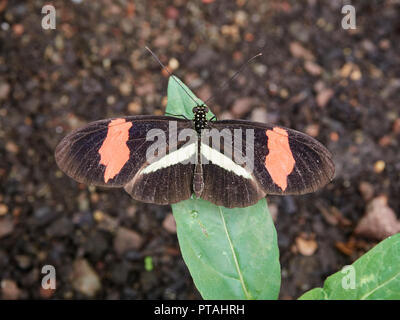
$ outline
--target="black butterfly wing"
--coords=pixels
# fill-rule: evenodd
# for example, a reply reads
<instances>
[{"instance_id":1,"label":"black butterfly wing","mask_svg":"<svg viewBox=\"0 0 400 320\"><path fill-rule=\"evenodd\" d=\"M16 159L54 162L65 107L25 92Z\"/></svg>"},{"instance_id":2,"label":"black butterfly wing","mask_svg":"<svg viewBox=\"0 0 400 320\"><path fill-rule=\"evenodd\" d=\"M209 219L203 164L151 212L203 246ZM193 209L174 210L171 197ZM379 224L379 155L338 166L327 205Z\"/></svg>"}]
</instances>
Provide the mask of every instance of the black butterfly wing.
<instances>
[{"instance_id":1,"label":"black butterfly wing","mask_svg":"<svg viewBox=\"0 0 400 320\"><path fill-rule=\"evenodd\" d=\"M223 206L228 208L245 207L255 204L266 195L264 191L254 178L252 179L248 179L238 175L232 171L226 170L210 160L209 164L203 166L204 189L201 198L217 205Z\"/></svg>"},{"instance_id":2,"label":"black butterfly wing","mask_svg":"<svg viewBox=\"0 0 400 320\"><path fill-rule=\"evenodd\" d=\"M146 116L133 116L128 117L96 121L67 135L56 148L55 157L59 168L76 181L97 186L116 187L121 187L125 186L125 190L135 199L160 204L174 203L189 198L191 194L191 185L193 173L193 166L190 162L156 170L154 172L142 173L151 163L147 160L147 152L157 139L148 140L146 135L154 129L164 133L166 137L166 153L169 148L170 123L176 123L175 131L178 135L181 130L193 127L191 121L168 117ZM185 145L186 141L177 143L177 150Z\"/></svg>"},{"instance_id":3,"label":"black butterfly wing","mask_svg":"<svg viewBox=\"0 0 400 320\"><path fill-rule=\"evenodd\" d=\"M334 166L330 152L318 141L309 136L297 131L277 126L270 126L265 124L240 120L223 120L209 123L209 128L214 128L218 131L229 130L232 136L241 137L241 146L234 143L235 139L232 139L232 146L226 151L221 138L221 151L236 164L219 165L212 161L208 164L203 166L205 187L202 198L227 207L244 207L254 204L267 194L287 195L292 194L297 195L315 191L331 181L334 175ZM249 161L242 163L238 162L235 155L231 152L240 154ZM239 167L243 168L251 174L247 175Z\"/></svg>"},{"instance_id":4,"label":"black butterfly wing","mask_svg":"<svg viewBox=\"0 0 400 320\"><path fill-rule=\"evenodd\" d=\"M166 153L151 162L146 162L138 171L134 177L126 184L125 189L134 199L150 203L163 204L163 205L176 203L180 201L188 199L192 193L192 185L195 163L197 158L198 148L198 141L197 133L191 129L181 127L178 131L178 135L182 133L182 129L189 129L185 134L186 139L182 141L178 140L176 148L172 149L169 143Z\"/></svg>"},{"instance_id":5,"label":"black butterfly wing","mask_svg":"<svg viewBox=\"0 0 400 320\"><path fill-rule=\"evenodd\" d=\"M203 129L200 147L201 161L203 173L204 188L200 197L215 204L230 208L239 207L245 207L255 203L266 194L251 171L253 171L247 168L245 163L240 163L236 157L238 149L234 142L233 135L234 128L229 126L218 125L218 122L211 122L208 127L210 129L209 134ZM239 138L242 139L242 134Z\"/></svg>"}]
</instances>

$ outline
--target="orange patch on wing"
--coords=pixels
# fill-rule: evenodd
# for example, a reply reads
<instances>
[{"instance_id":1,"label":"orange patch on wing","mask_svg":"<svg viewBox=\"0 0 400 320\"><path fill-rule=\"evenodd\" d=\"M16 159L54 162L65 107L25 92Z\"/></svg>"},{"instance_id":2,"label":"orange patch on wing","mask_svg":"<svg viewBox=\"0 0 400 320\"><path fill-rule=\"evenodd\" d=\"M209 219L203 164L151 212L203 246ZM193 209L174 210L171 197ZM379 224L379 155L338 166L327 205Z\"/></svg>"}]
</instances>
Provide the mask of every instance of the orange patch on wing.
<instances>
[{"instance_id":1,"label":"orange patch on wing","mask_svg":"<svg viewBox=\"0 0 400 320\"><path fill-rule=\"evenodd\" d=\"M265 166L275 184L277 184L284 192L287 187L287 178L294 168L295 162L291 149L290 150L288 135L287 131L281 128L276 127L271 130L267 130L266 134L268 138L268 146L269 152L265 160Z\"/></svg>"},{"instance_id":2,"label":"orange patch on wing","mask_svg":"<svg viewBox=\"0 0 400 320\"><path fill-rule=\"evenodd\" d=\"M132 126L132 122L126 122L123 118L111 120L111 121L108 125L108 130L107 135L101 147L98 152L101 156L100 163L107 167L104 173L104 180L106 184L110 178L111 179L113 178L118 174L129 159L130 155L130 151L126 143L129 139L129 130Z\"/></svg>"}]
</instances>

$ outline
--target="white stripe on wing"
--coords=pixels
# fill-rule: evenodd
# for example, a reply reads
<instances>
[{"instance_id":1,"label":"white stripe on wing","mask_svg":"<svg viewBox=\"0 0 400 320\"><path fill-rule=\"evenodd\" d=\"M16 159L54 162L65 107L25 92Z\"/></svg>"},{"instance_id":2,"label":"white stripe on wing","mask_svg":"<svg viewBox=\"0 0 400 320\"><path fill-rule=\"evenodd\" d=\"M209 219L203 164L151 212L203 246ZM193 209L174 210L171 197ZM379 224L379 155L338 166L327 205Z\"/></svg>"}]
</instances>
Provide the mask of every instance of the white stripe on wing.
<instances>
[{"instance_id":1,"label":"white stripe on wing","mask_svg":"<svg viewBox=\"0 0 400 320\"><path fill-rule=\"evenodd\" d=\"M168 167L187 160L195 154L197 153L197 143L193 143L178 149L168 154L144 168L141 172L143 174L148 174L156 171L160 169Z\"/></svg>"},{"instance_id":2,"label":"white stripe on wing","mask_svg":"<svg viewBox=\"0 0 400 320\"><path fill-rule=\"evenodd\" d=\"M201 153L206 159L210 161L214 164L228 171L234 172L235 174L243 177L247 179L253 179L253 177L250 172L249 172L244 168L236 163L228 157L216 150L201 142Z\"/></svg>"}]
</instances>

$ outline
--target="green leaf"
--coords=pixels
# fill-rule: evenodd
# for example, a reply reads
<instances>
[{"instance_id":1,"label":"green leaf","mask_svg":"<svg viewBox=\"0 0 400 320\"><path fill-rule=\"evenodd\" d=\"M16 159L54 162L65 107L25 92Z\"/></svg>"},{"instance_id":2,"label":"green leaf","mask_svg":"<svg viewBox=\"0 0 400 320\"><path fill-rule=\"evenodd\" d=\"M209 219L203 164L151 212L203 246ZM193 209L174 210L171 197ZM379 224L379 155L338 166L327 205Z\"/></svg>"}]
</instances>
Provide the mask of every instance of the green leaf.
<instances>
[{"instance_id":1,"label":"green leaf","mask_svg":"<svg viewBox=\"0 0 400 320\"><path fill-rule=\"evenodd\" d=\"M363 300L366 299L400 299L400 233L384 240L357 260L350 266L346 266L340 271L327 278L323 288L316 288L309 291L302 295L299 299L306 300L357 299Z\"/></svg>"},{"instance_id":2,"label":"green leaf","mask_svg":"<svg viewBox=\"0 0 400 320\"><path fill-rule=\"evenodd\" d=\"M194 94L180 79L175 76L171 76L169 80L167 93L168 97L166 112L177 115L182 115L189 119L193 119L193 114L192 110L195 106L204 104L204 102L194 95ZM207 114L207 118L209 119L214 116L211 111Z\"/></svg>"},{"instance_id":3,"label":"green leaf","mask_svg":"<svg viewBox=\"0 0 400 320\"><path fill-rule=\"evenodd\" d=\"M252 207L243 209L239 208L231 209L216 206L209 202L199 199L189 199L172 206L177 225L177 233L183 257L190 271L197 288L205 299L276 299L278 295L280 286L280 270L276 231L264 198Z\"/></svg>"},{"instance_id":4,"label":"green leaf","mask_svg":"<svg viewBox=\"0 0 400 320\"><path fill-rule=\"evenodd\" d=\"M252 207L229 209L193 197L172 206L177 226L177 233L182 254L197 288L204 299L277 299L280 287L280 273L279 254L276 231L265 200L264 198ZM192 109L196 104L175 81L170 77L168 89L168 102L166 111L170 113L184 115L190 119L193 118ZM199 104L204 103L194 96L186 86L180 82Z\"/></svg>"},{"instance_id":5,"label":"green leaf","mask_svg":"<svg viewBox=\"0 0 400 320\"><path fill-rule=\"evenodd\" d=\"M146 272L147 271L152 271L154 269L153 264L152 257L150 256L146 256L144 260L144 264Z\"/></svg>"}]
</instances>

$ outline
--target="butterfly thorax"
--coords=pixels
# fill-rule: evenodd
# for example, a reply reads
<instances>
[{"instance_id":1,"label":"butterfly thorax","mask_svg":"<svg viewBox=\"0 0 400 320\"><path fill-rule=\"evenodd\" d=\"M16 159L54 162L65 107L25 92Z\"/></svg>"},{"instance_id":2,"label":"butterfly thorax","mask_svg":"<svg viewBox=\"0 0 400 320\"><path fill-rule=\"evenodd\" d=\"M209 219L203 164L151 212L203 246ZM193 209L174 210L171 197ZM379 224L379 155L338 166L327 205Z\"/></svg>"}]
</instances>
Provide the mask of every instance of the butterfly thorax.
<instances>
[{"instance_id":1,"label":"butterfly thorax","mask_svg":"<svg viewBox=\"0 0 400 320\"><path fill-rule=\"evenodd\" d=\"M193 181L193 191L198 199L203 192L204 188L203 169L201 163L200 141L201 131L206 127L208 122L206 116L208 112L208 107L204 105L194 107L193 109L194 117L193 121L194 123L194 127L199 136L199 140L197 154L198 160L195 167Z\"/></svg>"},{"instance_id":2,"label":"butterfly thorax","mask_svg":"<svg viewBox=\"0 0 400 320\"><path fill-rule=\"evenodd\" d=\"M209 110L207 109L209 108L204 105L202 105L193 108L194 116L194 120L193 118L194 123L194 127L197 133L200 134L202 129L204 129L207 125L208 122L206 116Z\"/></svg>"}]
</instances>

